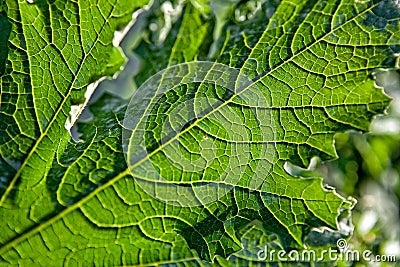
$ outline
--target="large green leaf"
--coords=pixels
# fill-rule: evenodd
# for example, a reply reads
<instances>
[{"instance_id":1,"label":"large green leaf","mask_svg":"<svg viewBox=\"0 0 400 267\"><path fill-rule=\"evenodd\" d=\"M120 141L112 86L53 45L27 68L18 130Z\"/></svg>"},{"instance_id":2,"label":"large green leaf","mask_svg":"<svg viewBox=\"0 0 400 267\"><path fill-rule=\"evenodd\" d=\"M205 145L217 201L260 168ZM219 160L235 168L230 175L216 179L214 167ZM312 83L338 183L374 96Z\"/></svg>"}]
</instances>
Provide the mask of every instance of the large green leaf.
<instances>
[{"instance_id":1,"label":"large green leaf","mask_svg":"<svg viewBox=\"0 0 400 267\"><path fill-rule=\"evenodd\" d=\"M128 102L105 95L92 106L93 123L78 125L85 142L73 142L64 126L71 106L82 98L87 84L104 73L107 58L102 55L111 48L112 33L120 22L126 22L135 7L101 4L98 12L84 12L91 3L59 2L45 4L7 3L9 20L13 23L6 72L2 79L2 159L1 166L6 185L1 202L2 231L0 252L3 263L63 265L145 265L168 264L200 265L216 259L219 264L230 264L223 259L242 249L247 244L264 245L276 238L286 248L301 247L313 227L337 228L337 219L342 209L349 209L348 203L331 189L323 188L321 178L305 178L291 176L285 169L285 161L306 167L314 155L327 160L336 157L332 137L336 132L354 129L366 131L372 116L383 112L389 100L374 84L370 74L376 67L389 68L394 66L400 43L399 8L393 0L379 2L283 1L279 4L266 3L260 11L243 22L229 22L224 35L219 43L221 52L216 61L234 68L252 80L250 88L265 99L264 106L254 106L265 121L254 120L254 116L240 98L245 90L232 94L223 88L205 83L182 84L165 94L152 111L154 122L164 123L165 117L160 114L172 114L173 108L184 101L201 95L220 99L242 119L251 144L250 148L251 160L245 164L243 175L230 192L214 202L192 207L183 207L167 204L148 195L131 175L122 152L121 124ZM210 60L207 56L213 23L192 5L187 5L183 17L175 24L163 45L141 44L137 51L152 68L144 68L138 75L139 83L167 66L193 60ZM163 156L167 148L159 144L161 128L150 120L146 129L150 132L148 148L153 153L149 159L163 174L180 183L179 177L186 177L186 185L212 181L213 175L210 169L204 172L209 175L190 175L177 171ZM224 151L235 142L224 138L224 130L216 131L207 114L197 121L188 122L187 131L178 134L179 141L188 147L189 154L199 153L200 137L207 136ZM265 145L257 139L265 125L274 127L274 133L269 141L274 144L273 155L262 154ZM259 165L270 168L264 173L262 184L255 187L249 181ZM220 164L211 165L216 173L224 172L223 165L227 155L217 153ZM231 263L240 262L241 254L235 254ZM17 171L9 171L12 164Z\"/></svg>"}]
</instances>

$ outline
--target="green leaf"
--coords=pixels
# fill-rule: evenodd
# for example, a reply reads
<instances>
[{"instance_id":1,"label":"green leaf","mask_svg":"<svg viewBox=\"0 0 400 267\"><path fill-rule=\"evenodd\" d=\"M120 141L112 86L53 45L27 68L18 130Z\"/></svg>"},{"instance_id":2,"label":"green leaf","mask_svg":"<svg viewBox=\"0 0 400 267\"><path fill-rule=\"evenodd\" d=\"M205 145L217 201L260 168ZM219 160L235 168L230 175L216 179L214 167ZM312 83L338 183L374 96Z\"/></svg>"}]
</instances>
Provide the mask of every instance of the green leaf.
<instances>
[{"instance_id":1,"label":"green leaf","mask_svg":"<svg viewBox=\"0 0 400 267\"><path fill-rule=\"evenodd\" d=\"M0 32L2 32L2 34L0 37L0 75L4 74L5 68L5 63L7 58L8 52L8 48L7 43L11 29L11 26L8 20L6 12L7 11L6 6L4 1L0 1Z\"/></svg>"},{"instance_id":2,"label":"green leaf","mask_svg":"<svg viewBox=\"0 0 400 267\"><path fill-rule=\"evenodd\" d=\"M108 61L113 49L112 43L115 31L130 21L133 11L145 5L148 1L137 1L132 5L126 6L123 1L81 1L77 2L41 1L31 4L25 1L7 1L6 6L2 4L1 21L2 32L0 41L2 59L7 47L9 51L7 58L5 72L0 78L1 86L1 120L0 147L1 159L0 164L2 181L1 194L2 218L9 218L2 221L1 243L14 238L20 230L27 229L35 225L45 217L55 213L55 205L51 201L51 192L47 191L46 182L56 153L61 153L71 136L65 126L73 105L86 103L91 93L86 91L89 84L107 73L106 70L107 64L115 64ZM8 19L11 23L11 32L9 40L3 40L8 34L3 34L3 27L7 27L4 17L4 10L7 10ZM19 222L10 228L6 225L14 218ZM32 207L36 202L40 207L35 211ZM78 114L84 106L78 105ZM27 217L26 208L31 210Z\"/></svg>"},{"instance_id":3,"label":"green leaf","mask_svg":"<svg viewBox=\"0 0 400 267\"><path fill-rule=\"evenodd\" d=\"M296 177L288 174L285 161L307 167L312 157L317 156L325 160L337 157L332 141L335 133L351 129L366 131L372 116L383 112L390 99L374 86L370 73L376 68L390 68L394 66L400 43L399 9L392 0L378 2L283 1L276 7L267 2L260 11L244 22L228 22L224 36L218 41L220 53L216 61L236 69L252 81L249 91L265 98L263 105L255 106L258 116L254 115L240 96L246 91L230 92L221 87L202 83L180 85L166 93L151 112L154 116L145 127L149 132L147 149L154 154L145 161L159 167L159 172L173 181L191 186L199 182L214 182L215 173L224 173L224 166L230 155L222 154L236 142L226 139L227 131L207 118L190 122L186 131L178 134L179 141L188 148L188 156L198 156L202 136L207 136L215 143L219 164L214 161L206 171L192 175L178 170L163 156L167 148L160 144L163 114L173 114L173 109L184 101L203 95L212 98L219 97L242 121L249 130L242 133L248 136L251 146L246 155L251 155L250 162L245 162L242 176L231 191L214 202L192 207L178 207L158 200L149 195L131 175L124 158L120 123L123 119L128 102L105 95L89 108L94 115L92 123L80 123L79 129L85 142L73 142L64 127L72 100L83 98L86 85L104 72L108 61L100 55L105 51L111 51L111 46L103 47L102 32L91 32L93 19L83 18L85 12L65 12L69 10L85 10L89 3L56 2L49 5L40 2L34 5L7 3L9 18L14 21L6 72L2 79L2 120L4 132L1 136L2 169L7 176L0 209L2 229L0 255L4 263L20 264L61 265L206 265L206 261L215 261L217 265L245 264L236 252L244 249L245 242L262 246L275 239L286 249L303 247L308 234L315 228L327 227L337 229L338 216L351 205L331 189L322 186L322 179ZM173 27L163 46L142 43L136 51L152 68L143 68L136 77L139 83L168 66L194 60L211 60L207 55L211 45L210 34L215 24L200 11L188 4L183 15ZM102 25L109 44L117 24L126 21L134 7L125 10L120 6L123 20L112 12L100 12L111 16ZM271 124L275 130L271 136L274 149L272 154L263 154L265 147L258 139ZM250 183L257 166L265 166L266 171L256 173L263 182L259 187ZM146 179L146 169L138 163L136 172ZM5 164L16 166L17 171L9 173ZM41 19L30 16L36 11ZM88 31L73 33L82 27ZM70 45L60 46L75 41L77 46ZM80 14L79 21L71 21ZM44 23L49 17L52 24Z\"/></svg>"}]
</instances>

